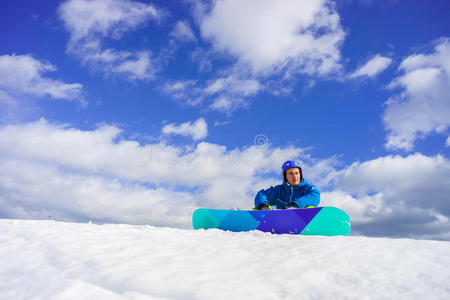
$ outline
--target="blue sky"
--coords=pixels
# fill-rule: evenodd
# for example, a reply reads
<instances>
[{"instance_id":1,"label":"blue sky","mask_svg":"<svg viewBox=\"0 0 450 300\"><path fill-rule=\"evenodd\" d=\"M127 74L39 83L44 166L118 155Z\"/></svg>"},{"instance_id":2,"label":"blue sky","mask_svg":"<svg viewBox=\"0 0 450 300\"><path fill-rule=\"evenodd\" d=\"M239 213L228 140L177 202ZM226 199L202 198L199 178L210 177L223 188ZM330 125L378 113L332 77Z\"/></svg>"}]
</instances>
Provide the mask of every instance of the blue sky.
<instances>
[{"instance_id":1,"label":"blue sky","mask_svg":"<svg viewBox=\"0 0 450 300\"><path fill-rule=\"evenodd\" d=\"M117 222L189 227L190 213L197 207L251 207L254 195L259 189L280 183L280 166L284 159L295 158L304 163L305 177L322 191L322 205L333 205L345 209L353 219L353 234L450 239L450 191L449 132L450 24L446 16L450 10L448 1L354 1L141 1L3 1L0 5L0 153L3 174L0 178L0 218L56 218L80 221Z\"/></svg>"}]
</instances>

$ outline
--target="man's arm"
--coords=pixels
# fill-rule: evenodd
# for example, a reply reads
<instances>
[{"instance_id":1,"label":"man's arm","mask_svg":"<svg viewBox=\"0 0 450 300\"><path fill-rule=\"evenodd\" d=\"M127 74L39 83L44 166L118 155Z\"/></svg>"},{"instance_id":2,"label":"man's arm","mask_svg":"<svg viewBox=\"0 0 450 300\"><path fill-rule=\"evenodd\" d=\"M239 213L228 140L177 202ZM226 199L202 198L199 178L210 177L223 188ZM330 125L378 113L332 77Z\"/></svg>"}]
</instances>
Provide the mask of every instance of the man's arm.
<instances>
[{"instance_id":1,"label":"man's arm","mask_svg":"<svg viewBox=\"0 0 450 300\"><path fill-rule=\"evenodd\" d=\"M255 202L255 207L257 208L262 204L270 205L274 205L275 203L277 192L276 187L271 187L268 189L264 190L264 189L259 191L256 196L255 199L254 204Z\"/></svg>"},{"instance_id":2,"label":"man's arm","mask_svg":"<svg viewBox=\"0 0 450 300\"><path fill-rule=\"evenodd\" d=\"M320 201L320 193L318 189L313 185L308 184L307 191L307 193L303 196L294 200L293 202L300 208L303 208L311 206L317 207L319 205Z\"/></svg>"}]
</instances>

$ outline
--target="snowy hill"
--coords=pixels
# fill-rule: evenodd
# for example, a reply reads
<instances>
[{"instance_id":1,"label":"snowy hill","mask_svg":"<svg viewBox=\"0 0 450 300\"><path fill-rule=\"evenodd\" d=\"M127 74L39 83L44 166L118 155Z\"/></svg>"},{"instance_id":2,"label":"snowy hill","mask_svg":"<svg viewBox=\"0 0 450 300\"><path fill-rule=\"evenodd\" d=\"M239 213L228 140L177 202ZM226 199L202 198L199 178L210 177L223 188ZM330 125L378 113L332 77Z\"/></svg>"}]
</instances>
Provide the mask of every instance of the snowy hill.
<instances>
[{"instance_id":1,"label":"snowy hill","mask_svg":"<svg viewBox=\"0 0 450 300\"><path fill-rule=\"evenodd\" d=\"M234 233L215 230L200 231L127 225L101 225L57 222L53 221L0 220L0 299L230 299L332 299L393 299L450 299L450 242L421 240L355 237L331 237L276 235L260 232Z\"/></svg>"}]
</instances>

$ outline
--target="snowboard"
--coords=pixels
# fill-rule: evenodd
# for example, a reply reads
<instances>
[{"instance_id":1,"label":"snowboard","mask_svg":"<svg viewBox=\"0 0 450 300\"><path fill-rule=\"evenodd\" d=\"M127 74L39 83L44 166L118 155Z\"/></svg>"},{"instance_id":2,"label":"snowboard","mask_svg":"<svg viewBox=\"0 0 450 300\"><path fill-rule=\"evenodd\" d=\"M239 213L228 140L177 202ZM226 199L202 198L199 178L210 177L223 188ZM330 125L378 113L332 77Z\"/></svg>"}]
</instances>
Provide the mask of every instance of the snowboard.
<instances>
[{"instance_id":1,"label":"snowboard","mask_svg":"<svg viewBox=\"0 0 450 300\"><path fill-rule=\"evenodd\" d=\"M214 228L236 232L255 230L277 234L323 235L325 236L348 235L350 231L351 227L349 216L341 209L334 207L319 207L313 208L278 210L224 210L200 208L193 212L192 219L194 229L205 229Z\"/></svg>"}]
</instances>

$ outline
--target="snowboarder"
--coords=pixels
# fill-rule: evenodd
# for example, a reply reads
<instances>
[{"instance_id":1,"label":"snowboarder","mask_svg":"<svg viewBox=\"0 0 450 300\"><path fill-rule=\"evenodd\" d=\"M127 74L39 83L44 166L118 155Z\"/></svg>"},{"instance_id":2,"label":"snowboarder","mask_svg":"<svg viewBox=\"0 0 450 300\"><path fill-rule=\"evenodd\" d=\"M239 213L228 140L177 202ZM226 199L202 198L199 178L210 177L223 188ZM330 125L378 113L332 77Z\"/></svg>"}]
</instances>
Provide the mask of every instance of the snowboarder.
<instances>
[{"instance_id":1,"label":"snowboarder","mask_svg":"<svg viewBox=\"0 0 450 300\"><path fill-rule=\"evenodd\" d=\"M276 209L283 209L304 208L317 207L320 201L320 192L314 185L310 184L303 178L302 169L299 162L293 160L289 160L282 164L283 180L283 184L268 188L269 189L259 191L255 198L255 208L259 210L270 210L272 205L276 205Z\"/></svg>"}]
</instances>

